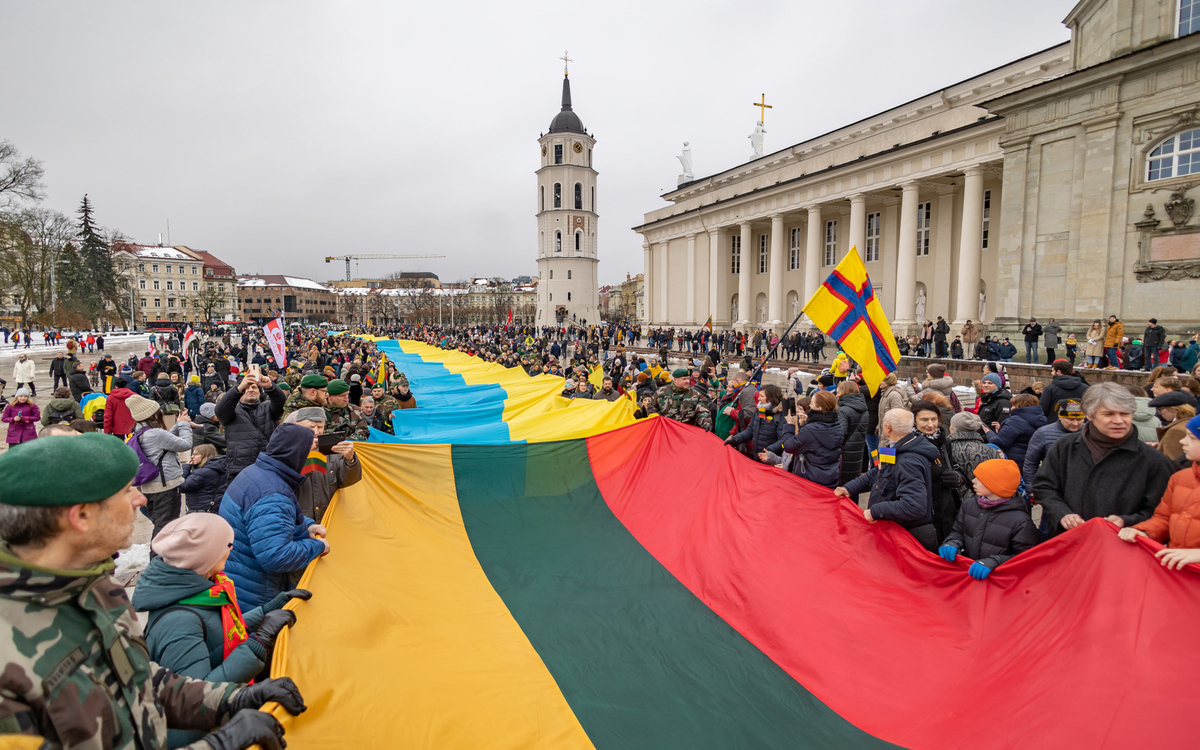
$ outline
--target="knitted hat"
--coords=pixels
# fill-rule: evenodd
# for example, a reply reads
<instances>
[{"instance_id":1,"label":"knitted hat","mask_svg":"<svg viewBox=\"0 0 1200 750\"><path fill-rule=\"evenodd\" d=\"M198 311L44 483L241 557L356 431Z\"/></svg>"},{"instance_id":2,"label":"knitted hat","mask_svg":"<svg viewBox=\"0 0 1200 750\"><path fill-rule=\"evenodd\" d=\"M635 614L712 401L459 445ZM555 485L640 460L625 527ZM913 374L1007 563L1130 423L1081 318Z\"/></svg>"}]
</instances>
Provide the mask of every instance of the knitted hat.
<instances>
[{"instance_id":1,"label":"knitted hat","mask_svg":"<svg viewBox=\"0 0 1200 750\"><path fill-rule=\"evenodd\" d=\"M1001 379L999 375L995 373L989 373L983 376L982 380L993 383L997 389L1002 388L1003 384Z\"/></svg>"},{"instance_id":2,"label":"knitted hat","mask_svg":"<svg viewBox=\"0 0 1200 750\"><path fill-rule=\"evenodd\" d=\"M1190 419L1186 424L1186 428L1196 439L1200 439L1200 414Z\"/></svg>"},{"instance_id":3,"label":"knitted hat","mask_svg":"<svg viewBox=\"0 0 1200 750\"><path fill-rule=\"evenodd\" d=\"M16 390L15 396L20 397L22 396L29 397L32 395L29 389L23 387Z\"/></svg>"},{"instance_id":4,"label":"knitted hat","mask_svg":"<svg viewBox=\"0 0 1200 750\"><path fill-rule=\"evenodd\" d=\"M125 399L125 404L136 422L142 422L151 417L160 410L159 402L134 394Z\"/></svg>"},{"instance_id":5,"label":"knitted hat","mask_svg":"<svg viewBox=\"0 0 1200 750\"><path fill-rule=\"evenodd\" d=\"M350 385L344 381L339 379L328 381L327 389L330 396L336 396L348 392Z\"/></svg>"},{"instance_id":6,"label":"knitted hat","mask_svg":"<svg viewBox=\"0 0 1200 750\"><path fill-rule=\"evenodd\" d=\"M200 384L200 377L194 374L189 376L189 383L193 383Z\"/></svg>"},{"instance_id":7,"label":"knitted hat","mask_svg":"<svg viewBox=\"0 0 1200 750\"><path fill-rule=\"evenodd\" d=\"M1076 399L1062 399L1057 404L1057 416L1061 418L1072 419L1085 419L1080 400Z\"/></svg>"},{"instance_id":8,"label":"knitted hat","mask_svg":"<svg viewBox=\"0 0 1200 750\"><path fill-rule=\"evenodd\" d=\"M950 424L954 432L977 432L981 430L983 426L981 418L972 412L964 412L956 413L951 419Z\"/></svg>"},{"instance_id":9,"label":"knitted hat","mask_svg":"<svg viewBox=\"0 0 1200 750\"><path fill-rule=\"evenodd\" d=\"M323 389L328 387L329 381L323 376L315 374L311 374L304 376L300 383L300 388L312 388Z\"/></svg>"},{"instance_id":10,"label":"knitted hat","mask_svg":"<svg viewBox=\"0 0 1200 750\"><path fill-rule=\"evenodd\" d=\"M361 377L359 374L355 373L355 374L351 375L350 380L351 382L355 382L356 383L361 381Z\"/></svg>"},{"instance_id":11,"label":"knitted hat","mask_svg":"<svg viewBox=\"0 0 1200 750\"><path fill-rule=\"evenodd\" d=\"M0 456L0 504L19 506L57 507L102 501L117 494L133 480L139 466L137 455L117 437L94 433L76 436L61 435L44 437L19 445L13 445ZM81 480L64 489L61 477L72 466L82 471Z\"/></svg>"},{"instance_id":12,"label":"knitted hat","mask_svg":"<svg viewBox=\"0 0 1200 750\"><path fill-rule=\"evenodd\" d=\"M151 542L151 550L161 556L165 563L174 567L189 570L203 576L207 575L221 560L232 547L234 539L234 531L228 522L216 513L189 513L184 516L168 523Z\"/></svg>"},{"instance_id":13,"label":"knitted hat","mask_svg":"<svg viewBox=\"0 0 1200 750\"><path fill-rule=\"evenodd\" d=\"M297 410L291 415L294 419L288 421L308 421L324 423L327 416L325 410L320 407L304 407Z\"/></svg>"},{"instance_id":14,"label":"knitted hat","mask_svg":"<svg viewBox=\"0 0 1200 750\"><path fill-rule=\"evenodd\" d=\"M674 378L679 378L690 377L690 371L686 368L677 368L672 372L671 377Z\"/></svg>"},{"instance_id":15,"label":"knitted hat","mask_svg":"<svg viewBox=\"0 0 1200 750\"><path fill-rule=\"evenodd\" d=\"M199 410L199 413L202 418L211 419L215 416L215 404L205 402L207 403L202 404Z\"/></svg>"},{"instance_id":16,"label":"knitted hat","mask_svg":"<svg viewBox=\"0 0 1200 750\"><path fill-rule=\"evenodd\" d=\"M979 464L974 471L975 477L989 490L997 496L1006 498L1011 497L1016 493L1021 481L1021 472L1016 462L1006 459L990 459Z\"/></svg>"}]
</instances>

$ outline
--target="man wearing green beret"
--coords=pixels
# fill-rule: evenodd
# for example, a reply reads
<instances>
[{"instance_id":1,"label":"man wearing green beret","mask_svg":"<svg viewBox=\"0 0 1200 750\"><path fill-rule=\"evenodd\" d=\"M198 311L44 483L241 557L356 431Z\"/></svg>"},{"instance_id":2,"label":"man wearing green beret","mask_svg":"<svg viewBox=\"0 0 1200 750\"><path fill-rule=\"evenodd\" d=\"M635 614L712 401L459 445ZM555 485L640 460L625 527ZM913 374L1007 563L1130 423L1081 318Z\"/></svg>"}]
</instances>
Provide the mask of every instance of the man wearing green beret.
<instances>
[{"instance_id":1,"label":"man wearing green beret","mask_svg":"<svg viewBox=\"0 0 1200 750\"><path fill-rule=\"evenodd\" d=\"M293 412L301 408L316 406L323 408L326 406L329 381L324 376L312 372L301 379L299 385L287 399L284 406L283 419Z\"/></svg>"},{"instance_id":2,"label":"man wearing green beret","mask_svg":"<svg viewBox=\"0 0 1200 750\"><path fill-rule=\"evenodd\" d=\"M349 386L346 382L339 379L328 382L328 396L325 410L327 415L325 433L343 432L347 441L366 441L370 436L369 423L360 406L350 403Z\"/></svg>"},{"instance_id":3,"label":"man wearing green beret","mask_svg":"<svg viewBox=\"0 0 1200 750\"><path fill-rule=\"evenodd\" d=\"M284 729L272 715L256 710L268 701L279 701L293 716L305 710L302 696L288 677L250 686L185 678L150 662L142 637L143 632L122 586L111 578L114 554L130 545L137 511L147 500L132 483L139 469L138 456L117 437L94 434L44 437L0 454L0 657L6 665L0 676L0 735L41 736L45 747L103 747L124 750L167 748L167 728L214 730L189 748L200 750L246 748L256 743L278 749ZM84 480L65 487L60 479L64 467L84 467Z\"/></svg>"},{"instance_id":4,"label":"man wearing green beret","mask_svg":"<svg viewBox=\"0 0 1200 750\"><path fill-rule=\"evenodd\" d=\"M659 388L653 396L643 397L641 407L635 413L636 418L644 418L654 414L695 426L709 432L713 430L711 410L709 402L691 389L691 373L685 368L677 368L671 373L672 383Z\"/></svg>"}]
</instances>

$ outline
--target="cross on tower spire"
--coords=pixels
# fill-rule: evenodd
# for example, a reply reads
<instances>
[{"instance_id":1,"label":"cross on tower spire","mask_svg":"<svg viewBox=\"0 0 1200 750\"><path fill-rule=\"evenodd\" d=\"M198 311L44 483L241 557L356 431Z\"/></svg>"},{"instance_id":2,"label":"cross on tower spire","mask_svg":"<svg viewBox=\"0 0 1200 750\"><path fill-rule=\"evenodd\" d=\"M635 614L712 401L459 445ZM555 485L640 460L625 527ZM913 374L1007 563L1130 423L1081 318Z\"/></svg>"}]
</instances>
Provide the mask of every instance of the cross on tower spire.
<instances>
[{"instance_id":1,"label":"cross on tower spire","mask_svg":"<svg viewBox=\"0 0 1200 750\"><path fill-rule=\"evenodd\" d=\"M564 76L567 77L569 76L569 71L568 67L570 62L572 61L568 56L568 52L564 50L564 56L558 59L564 60Z\"/></svg>"}]
</instances>

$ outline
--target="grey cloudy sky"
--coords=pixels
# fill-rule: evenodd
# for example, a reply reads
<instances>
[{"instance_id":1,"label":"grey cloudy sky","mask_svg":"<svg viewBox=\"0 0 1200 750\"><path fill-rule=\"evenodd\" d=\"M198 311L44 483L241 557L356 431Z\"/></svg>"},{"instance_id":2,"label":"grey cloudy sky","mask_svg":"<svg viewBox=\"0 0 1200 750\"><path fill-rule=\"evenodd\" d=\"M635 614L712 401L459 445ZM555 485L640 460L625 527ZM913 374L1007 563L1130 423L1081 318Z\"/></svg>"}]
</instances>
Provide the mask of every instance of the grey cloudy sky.
<instances>
[{"instance_id":1,"label":"grey cloudy sky","mask_svg":"<svg viewBox=\"0 0 1200 750\"><path fill-rule=\"evenodd\" d=\"M359 2L0 2L0 69L0 135L45 163L49 206L72 212L85 191L95 203L100 223L152 244L170 221L171 242L210 251L245 273L290 273L322 280L341 277L345 267L322 262L325 255L352 253L441 253L445 260L363 261L358 275L375 276L396 270L430 269L447 281L472 275L535 274L535 170L540 159L536 140L559 108L563 48L570 49L574 107L596 139L602 284L642 270L641 239L631 230L675 183L682 140L690 141L698 177L747 161L759 94L767 94L767 152L785 147L1068 39L1062 23L1074 0L870 0L763 2L511 2L463 3Z\"/></svg>"}]
</instances>

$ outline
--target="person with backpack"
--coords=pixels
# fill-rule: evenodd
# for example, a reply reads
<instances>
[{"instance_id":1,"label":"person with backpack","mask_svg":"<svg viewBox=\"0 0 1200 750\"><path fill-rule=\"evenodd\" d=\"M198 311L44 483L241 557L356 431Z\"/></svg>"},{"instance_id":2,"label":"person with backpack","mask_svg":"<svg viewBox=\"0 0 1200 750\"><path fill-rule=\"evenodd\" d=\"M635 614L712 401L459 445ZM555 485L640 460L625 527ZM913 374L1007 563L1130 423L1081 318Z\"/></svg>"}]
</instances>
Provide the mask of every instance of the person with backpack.
<instances>
[{"instance_id":1,"label":"person with backpack","mask_svg":"<svg viewBox=\"0 0 1200 750\"><path fill-rule=\"evenodd\" d=\"M135 422L126 403L127 399L135 393L127 387L126 379L118 377L113 382L114 387L105 400L103 429L106 434L113 434L123 438L129 435L135 426Z\"/></svg>"},{"instance_id":2,"label":"person with backpack","mask_svg":"<svg viewBox=\"0 0 1200 750\"><path fill-rule=\"evenodd\" d=\"M155 385L151 389L151 397L157 402L164 414L175 415L179 414L181 407L179 392L167 374L160 374L155 381Z\"/></svg>"},{"instance_id":3,"label":"person with backpack","mask_svg":"<svg viewBox=\"0 0 1200 750\"><path fill-rule=\"evenodd\" d=\"M165 426L162 411L158 402L131 394L124 401L137 425L127 443L138 454L140 465L134 484L147 498L146 513L154 525L152 539L171 521L180 515L180 486L183 482L183 472L176 452L191 450L191 424L186 411L180 412L178 419L168 432Z\"/></svg>"},{"instance_id":4,"label":"person with backpack","mask_svg":"<svg viewBox=\"0 0 1200 750\"><path fill-rule=\"evenodd\" d=\"M131 600L135 610L149 613L145 630L146 647L151 661L181 676L212 682L246 683L254 679L270 661L270 655L279 633L296 622L295 612L282 608L293 598L308 600L312 593L299 589L283 592L263 606L242 612L233 582L223 572L233 539L233 530L225 520L213 513L190 514L168 524L150 546L156 556L139 578ZM204 731L168 729L166 747L181 747L202 739Z\"/></svg>"},{"instance_id":5,"label":"person with backpack","mask_svg":"<svg viewBox=\"0 0 1200 750\"><path fill-rule=\"evenodd\" d=\"M78 420L84 420L84 413L78 402L71 398L71 390L66 386L56 388L53 392L51 399L42 411L41 423L43 427L53 424L69 423Z\"/></svg>"}]
</instances>

